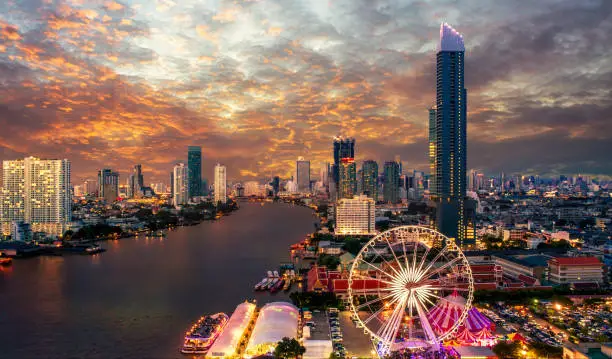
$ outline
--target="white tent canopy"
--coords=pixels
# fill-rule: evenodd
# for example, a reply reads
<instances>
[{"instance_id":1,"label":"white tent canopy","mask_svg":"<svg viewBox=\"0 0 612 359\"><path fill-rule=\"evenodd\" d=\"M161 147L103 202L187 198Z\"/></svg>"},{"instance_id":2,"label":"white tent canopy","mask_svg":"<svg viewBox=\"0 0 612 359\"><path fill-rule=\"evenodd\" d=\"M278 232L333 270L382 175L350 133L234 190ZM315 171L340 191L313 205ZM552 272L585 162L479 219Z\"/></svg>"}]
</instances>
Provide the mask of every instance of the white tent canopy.
<instances>
[{"instance_id":1,"label":"white tent canopy","mask_svg":"<svg viewBox=\"0 0 612 359\"><path fill-rule=\"evenodd\" d=\"M207 357L218 358L228 357L235 354L239 344L240 340L244 334L256 308L256 304L245 302L238 305L229 320L221 335L217 339L208 352Z\"/></svg>"},{"instance_id":2,"label":"white tent canopy","mask_svg":"<svg viewBox=\"0 0 612 359\"><path fill-rule=\"evenodd\" d=\"M328 340L306 340L302 343L306 349L303 359L314 359L329 358L330 354L333 352L333 348L332 341Z\"/></svg>"},{"instance_id":3,"label":"white tent canopy","mask_svg":"<svg viewBox=\"0 0 612 359\"><path fill-rule=\"evenodd\" d=\"M299 312L297 307L287 302L273 302L267 304L261 309L246 350L247 356L266 353L273 350L276 344L284 337L293 338L297 338Z\"/></svg>"}]
</instances>

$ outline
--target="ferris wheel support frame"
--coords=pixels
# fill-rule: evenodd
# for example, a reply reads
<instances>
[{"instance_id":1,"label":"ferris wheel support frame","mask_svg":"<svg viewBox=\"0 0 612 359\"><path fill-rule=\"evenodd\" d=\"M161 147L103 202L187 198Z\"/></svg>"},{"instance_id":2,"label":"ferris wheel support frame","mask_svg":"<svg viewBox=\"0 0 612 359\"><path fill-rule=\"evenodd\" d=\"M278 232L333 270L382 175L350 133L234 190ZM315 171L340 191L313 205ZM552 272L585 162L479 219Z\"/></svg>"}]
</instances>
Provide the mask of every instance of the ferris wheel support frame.
<instances>
[{"instance_id":1,"label":"ferris wheel support frame","mask_svg":"<svg viewBox=\"0 0 612 359\"><path fill-rule=\"evenodd\" d=\"M381 358L390 353L407 308L410 314L409 327L409 336L412 340L413 326L413 313L416 312L424 335L429 348L438 350L443 340L454 334L467 317L473 298L474 285L471 268L465 256L453 240L430 228L419 226L400 226L383 232L372 238L358 253L351 267L347 288L351 310L354 316L363 326L365 330L378 344L378 353ZM445 332L437 335L428 319L425 305L434 305L434 301L443 302L449 300L436 293L451 289L455 292L467 292L467 297L461 313L454 324ZM385 288L353 290L354 275L358 272L359 263L368 264L371 271L375 269L377 278L368 277L386 285ZM379 319L382 325L376 332L367 325L372 320L378 318L388 305L395 305L389 318L385 323ZM379 301L384 305L363 321L359 315L360 309ZM445 281L460 278L467 279L467 287L445 287ZM385 271L363 258L373 252L375 260L380 258L389 272ZM375 248L376 243L387 244L390 255L387 260L380 249ZM427 258L431 249L439 244L444 245L430 262ZM446 274L446 278L442 278L443 271L457 268L458 261L463 265L461 273L456 271ZM355 305L356 296L366 296L366 303ZM397 256L393 245L401 245L404 255ZM386 294L373 300L368 300L367 295L380 294ZM419 246L425 247L424 255L418 259ZM406 252L406 243L412 243L412 254ZM436 267L435 264L443 257L447 262ZM457 255L452 259L447 258L451 253Z\"/></svg>"}]
</instances>

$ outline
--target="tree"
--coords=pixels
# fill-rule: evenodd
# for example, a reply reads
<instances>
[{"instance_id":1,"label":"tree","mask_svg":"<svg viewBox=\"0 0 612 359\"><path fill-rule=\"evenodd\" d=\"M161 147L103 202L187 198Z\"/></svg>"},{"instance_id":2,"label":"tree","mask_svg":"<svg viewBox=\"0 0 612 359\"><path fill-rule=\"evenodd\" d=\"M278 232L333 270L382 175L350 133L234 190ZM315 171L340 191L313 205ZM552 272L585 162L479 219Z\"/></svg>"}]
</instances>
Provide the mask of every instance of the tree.
<instances>
[{"instance_id":1,"label":"tree","mask_svg":"<svg viewBox=\"0 0 612 359\"><path fill-rule=\"evenodd\" d=\"M519 341L515 341L511 342L507 341L501 341L492 347L492 351L501 359L514 359L518 358L520 353L521 345Z\"/></svg>"},{"instance_id":2,"label":"tree","mask_svg":"<svg viewBox=\"0 0 612 359\"><path fill-rule=\"evenodd\" d=\"M329 359L340 359L341 357L337 354L334 352L332 352L329 357Z\"/></svg>"},{"instance_id":3,"label":"tree","mask_svg":"<svg viewBox=\"0 0 612 359\"><path fill-rule=\"evenodd\" d=\"M340 260L337 256L324 254L319 255L319 256L317 260L317 264L323 266L325 266L330 269L335 269L340 264Z\"/></svg>"},{"instance_id":4,"label":"tree","mask_svg":"<svg viewBox=\"0 0 612 359\"><path fill-rule=\"evenodd\" d=\"M305 353L306 349L299 341L294 338L285 337L280 341L279 341L275 349L274 354L275 358L284 359L295 358L299 358Z\"/></svg>"},{"instance_id":5,"label":"tree","mask_svg":"<svg viewBox=\"0 0 612 359\"><path fill-rule=\"evenodd\" d=\"M359 239L351 238L345 241L343 245L343 249L348 252L354 255L358 255L356 254L361 250L362 246L362 245Z\"/></svg>"}]
</instances>

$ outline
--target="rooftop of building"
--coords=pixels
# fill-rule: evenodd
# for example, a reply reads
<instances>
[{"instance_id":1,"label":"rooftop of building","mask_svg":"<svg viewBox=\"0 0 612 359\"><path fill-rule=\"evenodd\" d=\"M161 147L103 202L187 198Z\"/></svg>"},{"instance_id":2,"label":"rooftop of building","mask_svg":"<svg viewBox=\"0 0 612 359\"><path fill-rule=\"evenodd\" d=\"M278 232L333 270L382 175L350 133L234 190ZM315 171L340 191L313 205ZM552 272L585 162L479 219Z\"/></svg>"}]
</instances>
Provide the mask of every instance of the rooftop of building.
<instances>
[{"instance_id":1,"label":"rooftop of building","mask_svg":"<svg viewBox=\"0 0 612 359\"><path fill-rule=\"evenodd\" d=\"M465 51L464 43L462 35L453 28L453 27L446 23L442 23L440 29L440 38L438 46L438 50L441 51L460 52Z\"/></svg>"},{"instance_id":2,"label":"rooftop of building","mask_svg":"<svg viewBox=\"0 0 612 359\"><path fill-rule=\"evenodd\" d=\"M588 265L602 265L602 262L596 257L554 257L550 259L550 262L555 263L559 265L571 266L573 265L577 266Z\"/></svg>"},{"instance_id":3,"label":"rooftop of building","mask_svg":"<svg viewBox=\"0 0 612 359\"><path fill-rule=\"evenodd\" d=\"M496 254L495 257L506 260L528 267L532 268L539 267L547 267L549 260L554 257L546 255L542 255L538 254L521 256L515 256L500 254Z\"/></svg>"}]
</instances>

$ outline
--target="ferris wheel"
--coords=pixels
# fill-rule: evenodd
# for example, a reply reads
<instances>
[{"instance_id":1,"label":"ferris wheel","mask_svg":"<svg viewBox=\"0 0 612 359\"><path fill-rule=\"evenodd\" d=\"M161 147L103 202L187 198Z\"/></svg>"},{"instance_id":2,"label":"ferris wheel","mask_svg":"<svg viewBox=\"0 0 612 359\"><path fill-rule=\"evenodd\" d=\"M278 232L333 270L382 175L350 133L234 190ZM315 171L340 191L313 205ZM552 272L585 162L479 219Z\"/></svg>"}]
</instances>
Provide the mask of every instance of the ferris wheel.
<instances>
[{"instance_id":1,"label":"ferris wheel","mask_svg":"<svg viewBox=\"0 0 612 359\"><path fill-rule=\"evenodd\" d=\"M375 341L379 355L383 357L394 351L409 350L428 350L439 347L440 343L450 337L466 319L473 299L473 278L468 261L458 246L450 239L435 230L418 226L403 226L391 229L378 235L368 242L356 256L350 271L348 291L351 309L355 318ZM461 298L462 304L449 320L451 325L440 325L440 318L434 318L434 309L457 297Z\"/></svg>"}]
</instances>

